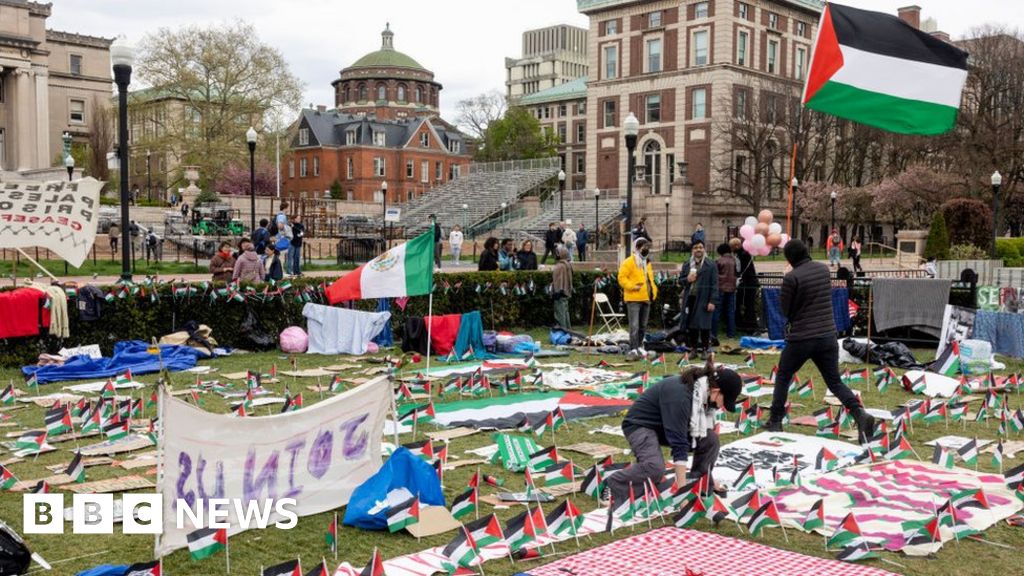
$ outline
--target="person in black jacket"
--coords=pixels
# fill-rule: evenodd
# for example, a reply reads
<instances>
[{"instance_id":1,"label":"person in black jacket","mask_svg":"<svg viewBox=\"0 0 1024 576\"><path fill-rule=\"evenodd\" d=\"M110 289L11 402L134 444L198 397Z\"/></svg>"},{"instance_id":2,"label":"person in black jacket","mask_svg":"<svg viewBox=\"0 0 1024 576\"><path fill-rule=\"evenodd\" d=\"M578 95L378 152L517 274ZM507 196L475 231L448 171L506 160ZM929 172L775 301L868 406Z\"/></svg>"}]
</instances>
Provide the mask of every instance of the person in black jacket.
<instances>
[{"instance_id":1,"label":"person in black jacket","mask_svg":"<svg viewBox=\"0 0 1024 576\"><path fill-rule=\"evenodd\" d=\"M815 364L828 388L854 418L859 430L859 441L863 443L874 435L875 419L866 412L853 392L842 382L838 367L839 361L837 335L832 308L831 273L825 264L811 260L808 250L801 240L789 240L783 250L786 260L793 269L784 276L781 291L781 312L788 319L786 345L781 355L775 381L771 412L765 431L781 432L790 381L798 370L809 360Z\"/></svg>"},{"instance_id":2,"label":"person in black jacket","mask_svg":"<svg viewBox=\"0 0 1024 576\"><path fill-rule=\"evenodd\" d=\"M272 280L276 282L282 280L284 275L283 268L280 256L280 250L269 244L266 248L266 275L264 280L268 282Z\"/></svg>"},{"instance_id":3,"label":"person in black jacket","mask_svg":"<svg viewBox=\"0 0 1024 576\"><path fill-rule=\"evenodd\" d=\"M549 255L555 256L555 248L557 244L561 242L561 232L555 222L551 222L549 226L548 230L545 234L545 252L541 261L542 264L546 264Z\"/></svg>"},{"instance_id":4,"label":"person in black jacket","mask_svg":"<svg viewBox=\"0 0 1024 576\"><path fill-rule=\"evenodd\" d=\"M630 483L641 495L647 479L658 483L663 478L666 468L661 446L670 447L677 485L682 486L687 478L700 478L711 473L718 455L720 444L715 427L714 410L720 409L735 413L737 398L741 391L741 379L735 371L724 368L715 368L713 357L702 367L690 367L678 375L665 378L646 389L628 410L621 427L638 463L617 472L607 479L608 493L613 501L613 506L628 499ZM688 460L691 449L693 453L693 465L688 470ZM694 413L694 405L699 407L699 413ZM715 485L716 492L723 487Z\"/></svg>"},{"instance_id":5,"label":"person in black jacket","mask_svg":"<svg viewBox=\"0 0 1024 576\"><path fill-rule=\"evenodd\" d=\"M518 265L515 269L522 270L537 270L538 266L536 253L533 250L532 240L525 240L520 249L516 254Z\"/></svg>"},{"instance_id":6,"label":"person in black jacket","mask_svg":"<svg viewBox=\"0 0 1024 576\"><path fill-rule=\"evenodd\" d=\"M485 242L478 264L478 271L496 271L499 269L498 262L498 246L499 242L497 238L493 237L489 237Z\"/></svg>"}]
</instances>

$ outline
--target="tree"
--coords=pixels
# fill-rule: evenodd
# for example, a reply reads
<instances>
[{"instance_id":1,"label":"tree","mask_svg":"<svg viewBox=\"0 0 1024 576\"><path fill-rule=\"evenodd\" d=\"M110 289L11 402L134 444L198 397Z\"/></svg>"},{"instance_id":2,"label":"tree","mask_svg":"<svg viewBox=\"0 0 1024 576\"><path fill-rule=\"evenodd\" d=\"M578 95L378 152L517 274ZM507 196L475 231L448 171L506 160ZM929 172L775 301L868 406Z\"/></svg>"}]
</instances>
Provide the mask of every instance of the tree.
<instances>
[{"instance_id":1,"label":"tree","mask_svg":"<svg viewBox=\"0 0 1024 576\"><path fill-rule=\"evenodd\" d=\"M871 187L874 211L888 222L903 227L924 228L930 221L933 213L946 199L964 194L966 190L958 178L948 173L937 171L921 164L915 164L895 176L889 177Z\"/></svg>"},{"instance_id":2,"label":"tree","mask_svg":"<svg viewBox=\"0 0 1024 576\"><path fill-rule=\"evenodd\" d=\"M330 198L335 200L339 200L343 199L343 188L341 182L336 178L332 183L330 187Z\"/></svg>"},{"instance_id":3,"label":"tree","mask_svg":"<svg viewBox=\"0 0 1024 576\"><path fill-rule=\"evenodd\" d=\"M505 115L507 108L507 100L504 94L497 90L493 90L467 99L460 100L456 106L456 124L467 131L472 138L483 141L486 130L490 123L500 119Z\"/></svg>"},{"instance_id":4,"label":"tree","mask_svg":"<svg viewBox=\"0 0 1024 576\"><path fill-rule=\"evenodd\" d=\"M483 144L478 150L475 158L479 161L501 161L550 157L555 155L557 139L550 134L543 131L537 119L521 106L508 109L502 118L491 121L484 132Z\"/></svg>"},{"instance_id":5,"label":"tree","mask_svg":"<svg viewBox=\"0 0 1024 576\"><path fill-rule=\"evenodd\" d=\"M954 198L941 205L941 210L948 228L951 245L970 244L986 250L992 247L992 211L985 203L979 200L967 198Z\"/></svg>"},{"instance_id":6,"label":"tree","mask_svg":"<svg viewBox=\"0 0 1024 576\"><path fill-rule=\"evenodd\" d=\"M174 99L184 103L180 115L163 115L155 112L144 120L154 123L158 140L149 143L153 148L166 150L176 156L179 164L198 165L206 181L216 180L221 170L229 163L247 156L245 133L250 125L262 130L271 118L297 109L301 102L302 84L290 71L286 61L278 50L262 43L251 23L236 22L210 27L189 26L175 30L163 28L145 37L140 44L138 71L140 82L152 86L151 94ZM133 107L145 110L147 103L135 101Z\"/></svg>"},{"instance_id":7,"label":"tree","mask_svg":"<svg viewBox=\"0 0 1024 576\"><path fill-rule=\"evenodd\" d=\"M114 125L112 107L108 105L99 99L95 99L92 105L87 143L86 161L84 167L87 174L101 181L108 181L110 177L107 161L107 153L113 151L114 145L113 129Z\"/></svg>"},{"instance_id":8,"label":"tree","mask_svg":"<svg viewBox=\"0 0 1024 576\"><path fill-rule=\"evenodd\" d=\"M243 165L237 162L232 162L224 167L215 181L212 188L221 194L230 195L243 195L248 196L250 192L250 172L248 164ZM261 161L256 163L255 178L255 190L257 196L273 196L276 192L276 175L274 166L267 162Z\"/></svg>"},{"instance_id":9,"label":"tree","mask_svg":"<svg viewBox=\"0 0 1024 576\"><path fill-rule=\"evenodd\" d=\"M936 211L933 217L926 243L924 253L924 258L934 258L938 260L943 260L948 259L950 244L945 219L941 211Z\"/></svg>"}]
</instances>

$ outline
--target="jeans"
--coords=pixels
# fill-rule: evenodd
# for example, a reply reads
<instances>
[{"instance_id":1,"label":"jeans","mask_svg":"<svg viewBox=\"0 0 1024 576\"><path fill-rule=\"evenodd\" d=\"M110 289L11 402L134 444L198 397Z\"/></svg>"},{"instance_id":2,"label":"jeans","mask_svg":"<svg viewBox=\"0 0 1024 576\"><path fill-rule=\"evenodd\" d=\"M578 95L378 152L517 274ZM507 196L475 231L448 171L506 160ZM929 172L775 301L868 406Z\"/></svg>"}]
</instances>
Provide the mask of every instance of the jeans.
<instances>
[{"instance_id":1,"label":"jeans","mask_svg":"<svg viewBox=\"0 0 1024 576\"><path fill-rule=\"evenodd\" d=\"M293 244L290 248L288 253L289 271L290 274L297 275L301 274L301 258L302 246Z\"/></svg>"},{"instance_id":2,"label":"jeans","mask_svg":"<svg viewBox=\"0 0 1024 576\"><path fill-rule=\"evenodd\" d=\"M650 302L627 302L627 316L629 328L630 344L630 350L640 349L644 346L646 331L650 310Z\"/></svg>"},{"instance_id":3,"label":"jeans","mask_svg":"<svg viewBox=\"0 0 1024 576\"><path fill-rule=\"evenodd\" d=\"M553 301L554 317L556 324L564 330L571 330L569 310L569 298L558 298Z\"/></svg>"},{"instance_id":4,"label":"jeans","mask_svg":"<svg viewBox=\"0 0 1024 576\"><path fill-rule=\"evenodd\" d=\"M839 370L839 360L838 345L835 334L804 340L790 341L782 351L775 383L771 411L771 421L781 422L785 414L785 405L787 401L789 385L797 371L809 360L815 364L829 390L849 411L854 412L861 406L854 393L842 382Z\"/></svg>"},{"instance_id":5,"label":"jeans","mask_svg":"<svg viewBox=\"0 0 1024 576\"><path fill-rule=\"evenodd\" d=\"M587 244L578 244L577 249L579 261L583 262L586 261L586 256Z\"/></svg>"},{"instance_id":6,"label":"jeans","mask_svg":"<svg viewBox=\"0 0 1024 576\"><path fill-rule=\"evenodd\" d=\"M291 248L288 250L280 251L279 257L282 263L282 267L285 273L291 274L290 268L291 263L289 255ZM269 259L264 259L264 263L267 268L269 268Z\"/></svg>"},{"instance_id":7,"label":"jeans","mask_svg":"<svg viewBox=\"0 0 1024 576\"><path fill-rule=\"evenodd\" d=\"M830 265L834 265L838 266L840 264L841 256L840 250L838 247L834 247L829 250L828 254Z\"/></svg>"},{"instance_id":8,"label":"jeans","mask_svg":"<svg viewBox=\"0 0 1024 576\"><path fill-rule=\"evenodd\" d=\"M666 469L663 455L656 432L652 429L639 427L626 434L626 438L637 461L636 464L616 472L608 478L607 483L615 503L622 502L629 497L630 483L634 488L634 495L638 498L642 498L644 484L648 479L658 483L664 476ZM696 446L693 450L692 466L686 471L689 478L698 478L712 471L720 450L720 441L718 435L710 429L704 438L696 439ZM682 485L686 479L676 479L677 484Z\"/></svg>"},{"instance_id":9,"label":"jeans","mask_svg":"<svg viewBox=\"0 0 1024 576\"><path fill-rule=\"evenodd\" d=\"M727 325L726 332L726 336L730 338L735 337L736 331L736 292L720 292L720 303L715 309L712 315L712 336L717 340L720 320L724 316Z\"/></svg>"},{"instance_id":10,"label":"jeans","mask_svg":"<svg viewBox=\"0 0 1024 576\"><path fill-rule=\"evenodd\" d=\"M575 249L575 243L566 243L565 246L567 250L568 254L568 260L570 263L573 262Z\"/></svg>"},{"instance_id":11,"label":"jeans","mask_svg":"<svg viewBox=\"0 0 1024 576\"><path fill-rule=\"evenodd\" d=\"M452 261L457 264L460 262L461 252L461 245L451 245Z\"/></svg>"}]
</instances>

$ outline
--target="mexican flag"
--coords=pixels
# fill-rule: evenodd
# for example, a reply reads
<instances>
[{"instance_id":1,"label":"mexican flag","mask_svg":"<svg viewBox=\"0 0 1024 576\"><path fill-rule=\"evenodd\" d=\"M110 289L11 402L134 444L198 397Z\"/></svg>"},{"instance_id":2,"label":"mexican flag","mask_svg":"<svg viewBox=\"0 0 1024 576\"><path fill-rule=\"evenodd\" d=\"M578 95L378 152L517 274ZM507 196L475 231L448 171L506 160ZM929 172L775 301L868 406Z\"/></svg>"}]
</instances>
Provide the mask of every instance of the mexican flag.
<instances>
[{"instance_id":1,"label":"mexican flag","mask_svg":"<svg viewBox=\"0 0 1024 576\"><path fill-rule=\"evenodd\" d=\"M907 24L895 16L829 3L822 13L802 102L808 108L895 133L929 135L942 134L953 128L967 75L967 53Z\"/></svg>"},{"instance_id":2,"label":"mexican flag","mask_svg":"<svg viewBox=\"0 0 1024 576\"><path fill-rule=\"evenodd\" d=\"M330 285L326 292L330 304L352 300L387 297L402 297L428 294L432 287L433 255L434 246L432 229L411 240L388 251L340 278Z\"/></svg>"}]
</instances>

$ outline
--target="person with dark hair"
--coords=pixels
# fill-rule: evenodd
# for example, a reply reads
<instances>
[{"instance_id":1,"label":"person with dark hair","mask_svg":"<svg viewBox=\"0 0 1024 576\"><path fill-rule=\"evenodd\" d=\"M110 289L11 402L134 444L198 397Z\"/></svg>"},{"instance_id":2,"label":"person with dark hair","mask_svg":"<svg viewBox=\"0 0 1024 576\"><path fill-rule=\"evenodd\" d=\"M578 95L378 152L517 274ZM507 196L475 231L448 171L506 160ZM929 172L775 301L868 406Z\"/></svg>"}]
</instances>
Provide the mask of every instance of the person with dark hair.
<instances>
[{"instance_id":1,"label":"person with dark hair","mask_svg":"<svg viewBox=\"0 0 1024 576\"><path fill-rule=\"evenodd\" d=\"M501 239L500 247L498 254L498 268L502 271L512 271L516 269L518 264L514 241L509 238Z\"/></svg>"},{"instance_id":2,"label":"person with dark hair","mask_svg":"<svg viewBox=\"0 0 1024 576\"><path fill-rule=\"evenodd\" d=\"M706 235L702 222L697 222L695 230L691 236L691 246L699 242L703 245L705 243Z\"/></svg>"},{"instance_id":3,"label":"person with dark hair","mask_svg":"<svg viewBox=\"0 0 1024 576\"><path fill-rule=\"evenodd\" d=\"M831 276L829 267L822 262L813 262L803 241L792 239L786 244L783 251L791 270L784 275L781 291L781 313L787 318L786 345L779 360L769 420L765 427L766 431L781 433L790 382L799 369L809 360L814 363L829 390L851 414L859 430L859 441L863 443L874 436L875 418L867 413L854 393L842 382L839 370L839 357L836 325L833 317Z\"/></svg>"},{"instance_id":4,"label":"person with dark hair","mask_svg":"<svg viewBox=\"0 0 1024 576\"><path fill-rule=\"evenodd\" d=\"M572 295L572 269L569 251L566 246L556 246L556 262L552 269L552 282L551 291L553 300L554 316L557 325L564 330L571 330L569 310L569 300Z\"/></svg>"},{"instance_id":5,"label":"person with dark hair","mask_svg":"<svg viewBox=\"0 0 1024 576\"><path fill-rule=\"evenodd\" d=\"M855 236L849 245L849 254L852 260L854 273L863 272L863 269L861 265L862 244L860 236Z\"/></svg>"},{"instance_id":6,"label":"person with dark hair","mask_svg":"<svg viewBox=\"0 0 1024 576\"><path fill-rule=\"evenodd\" d=\"M434 264L436 269L441 270L441 260L443 249L443 244L444 240L441 226L438 222L435 214L429 214L430 227L432 228L434 235Z\"/></svg>"},{"instance_id":7,"label":"person with dark hair","mask_svg":"<svg viewBox=\"0 0 1024 576\"><path fill-rule=\"evenodd\" d=\"M293 218L292 227L292 236L288 253L290 266L288 268L289 273L295 276L302 276L301 270L302 260L302 249L305 232L305 228L301 221L301 214L296 214Z\"/></svg>"},{"instance_id":8,"label":"person with dark hair","mask_svg":"<svg viewBox=\"0 0 1024 576\"><path fill-rule=\"evenodd\" d=\"M499 242L497 238L493 237L489 237L485 242L481 255L478 262L478 271L495 271L499 270L498 255L498 250Z\"/></svg>"},{"instance_id":9,"label":"person with dark hair","mask_svg":"<svg viewBox=\"0 0 1024 576\"><path fill-rule=\"evenodd\" d=\"M726 324L726 336L734 339L736 331L735 313L736 309L737 263L728 244L723 243L718 246L716 250L718 257L716 264L718 274L719 304L715 309L712 318L712 330L711 339L713 345L718 346L718 333L720 320L724 317Z\"/></svg>"},{"instance_id":10,"label":"person with dark hair","mask_svg":"<svg viewBox=\"0 0 1024 576\"><path fill-rule=\"evenodd\" d=\"M258 254L263 254L270 236L268 229L269 221L265 218L260 219L258 228L252 233L252 240L254 244L255 250Z\"/></svg>"},{"instance_id":11,"label":"person with dark hair","mask_svg":"<svg viewBox=\"0 0 1024 576\"><path fill-rule=\"evenodd\" d=\"M580 263L581 262L586 262L587 246L589 239L589 234L584 224L580 222L579 228L576 234L577 240L577 250Z\"/></svg>"},{"instance_id":12,"label":"person with dark hair","mask_svg":"<svg viewBox=\"0 0 1024 576\"><path fill-rule=\"evenodd\" d=\"M232 253L232 247L230 243L225 241L220 243L217 254L212 257L209 264L209 271L211 272L213 281L231 282L234 269L235 259Z\"/></svg>"},{"instance_id":13,"label":"person with dark hair","mask_svg":"<svg viewBox=\"0 0 1024 576\"><path fill-rule=\"evenodd\" d=\"M632 255L625 259L619 268L617 279L626 305L630 339L630 350L627 357L633 359L646 357L645 342L646 331L651 305L656 299L658 293L653 271L653 267L649 260L650 250L649 240L637 237Z\"/></svg>"},{"instance_id":14,"label":"person with dark hair","mask_svg":"<svg viewBox=\"0 0 1024 576\"><path fill-rule=\"evenodd\" d=\"M687 343L689 347L703 355L708 354L710 347L710 335L713 317L719 297L717 267L707 258L703 241L697 239L691 246L691 259L680 267L679 281L682 285L680 300L681 317L679 328L687 334Z\"/></svg>"},{"instance_id":15,"label":"person with dark hair","mask_svg":"<svg viewBox=\"0 0 1024 576\"><path fill-rule=\"evenodd\" d=\"M525 240L522 244L520 250L516 252L517 266L517 270L538 270L537 256L533 249L533 245L531 240Z\"/></svg>"},{"instance_id":16,"label":"person with dark hair","mask_svg":"<svg viewBox=\"0 0 1024 576\"><path fill-rule=\"evenodd\" d=\"M637 463L609 476L604 497L611 497L613 507L629 498L630 485L642 495L646 481L660 482L664 476L666 468L661 446L669 446L674 469L676 486L683 486L687 480L711 475L719 453L720 441L715 428L715 413L718 408L735 413L737 399L741 391L741 378L735 371L725 368L716 368L711 357L704 367L689 367L677 375L662 379L645 390L628 411L622 422L622 428ZM712 487L716 492L726 489L710 479ZM689 453L693 451L693 465L688 468Z\"/></svg>"},{"instance_id":17,"label":"person with dark hair","mask_svg":"<svg viewBox=\"0 0 1024 576\"><path fill-rule=\"evenodd\" d=\"M240 253L235 262L234 268L231 280L243 282L258 282L263 281L266 275L266 271L263 263L255 251L254 245L250 239L246 238L242 238L239 242Z\"/></svg>"},{"instance_id":18,"label":"person with dark hair","mask_svg":"<svg viewBox=\"0 0 1024 576\"><path fill-rule=\"evenodd\" d=\"M282 280L284 276L283 266L281 260L280 252L275 246L269 245L265 249L266 254L265 265L266 275L264 280L268 282L273 281L278 282Z\"/></svg>"},{"instance_id":19,"label":"person with dark hair","mask_svg":"<svg viewBox=\"0 0 1024 576\"><path fill-rule=\"evenodd\" d=\"M556 223L551 222L545 235L545 252L540 263L546 264L549 255L555 255L555 247L561 240L561 234L557 228Z\"/></svg>"}]
</instances>

